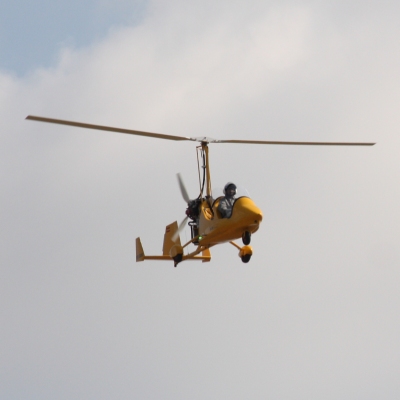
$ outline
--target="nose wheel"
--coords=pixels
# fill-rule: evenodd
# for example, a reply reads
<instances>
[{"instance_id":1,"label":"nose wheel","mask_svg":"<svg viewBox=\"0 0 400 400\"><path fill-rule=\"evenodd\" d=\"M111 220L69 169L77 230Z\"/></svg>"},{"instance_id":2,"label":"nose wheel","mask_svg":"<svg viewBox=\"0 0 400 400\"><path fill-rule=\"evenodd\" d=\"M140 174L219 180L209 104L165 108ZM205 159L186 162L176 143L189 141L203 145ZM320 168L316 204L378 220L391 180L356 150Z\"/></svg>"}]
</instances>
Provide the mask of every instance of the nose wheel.
<instances>
[{"instance_id":1,"label":"nose wheel","mask_svg":"<svg viewBox=\"0 0 400 400\"><path fill-rule=\"evenodd\" d=\"M249 245L251 241L251 233L247 231L245 231L242 235L242 241L244 245ZM248 262L247 260L246 262Z\"/></svg>"}]
</instances>

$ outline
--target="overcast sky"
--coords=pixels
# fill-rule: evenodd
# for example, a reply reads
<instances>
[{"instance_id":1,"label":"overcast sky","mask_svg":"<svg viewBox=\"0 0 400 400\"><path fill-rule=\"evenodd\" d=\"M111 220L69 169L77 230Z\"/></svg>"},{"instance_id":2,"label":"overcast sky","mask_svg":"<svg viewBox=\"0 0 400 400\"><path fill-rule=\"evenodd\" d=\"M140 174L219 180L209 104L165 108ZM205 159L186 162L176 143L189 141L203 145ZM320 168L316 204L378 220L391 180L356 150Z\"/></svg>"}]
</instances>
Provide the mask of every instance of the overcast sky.
<instances>
[{"instance_id":1,"label":"overcast sky","mask_svg":"<svg viewBox=\"0 0 400 400\"><path fill-rule=\"evenodd\" d=\"M397 400L400 396L400 217L399 114L400 98L399 3L394 1L242 1L113 1L101 0L60 2L19 0L0 7L0 165L1 194L0 265L0 399L18 399L156 399ZM288 147L223 144L209 145L213 187L223 187L228 180L245 187L265 215L260 229L252 238L254 254L249 264L243 264L233 246L226 244L212 249L211 263L184 262L174 269L172 262L135 262L135 238L140 235L146 254L161 254L165 225L184 218L185 207L175 177L180 171L192 198L198 195L195 143L167 141L25 121L28 114L183 136L206 136L222 139L353 141L377 142L376 147Z\"/></svg>"}]
</instances>

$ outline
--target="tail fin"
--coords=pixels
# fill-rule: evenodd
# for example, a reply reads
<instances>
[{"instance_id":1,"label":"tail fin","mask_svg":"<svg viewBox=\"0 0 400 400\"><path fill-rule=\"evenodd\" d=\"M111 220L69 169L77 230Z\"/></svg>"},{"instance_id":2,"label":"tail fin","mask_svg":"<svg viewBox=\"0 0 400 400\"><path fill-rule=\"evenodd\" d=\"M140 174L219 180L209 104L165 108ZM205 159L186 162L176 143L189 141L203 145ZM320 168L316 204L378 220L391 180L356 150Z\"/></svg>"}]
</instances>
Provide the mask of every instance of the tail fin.
<instances>
[{"instance_id":1,"label":"tail fin","mask_svg":"<svg viewBox=\"0 0 400 400\"><path fill-rule=\"evenodd\" d=\"M140 237L139 237L137 238L136 239L136 262L139 262L144 261L145 257L144 251L141 242Z\"/></svg>"},{"instance_id":2,"label":"tail fin","mask_svg":"<svg viewBox=\"0 0 400 400\"><path fill-rule=\"evenodd\" d=\"M177 237L174 242L172 239L173 235L178 231L178 226L177 221L174 222L166 226L166 230L164 236L163 251L163 255L169 255L169 252L171 248L175 245L177 245L181 246L181 244L179 234Z\"/></svg>"},{"instance_id":3,"label":"tail fin","mask_svg":"<svg viewBox=\"0 0 400 400\"><path fill-rule=\"evenodd\" d=\"M211 258L211 254L209 248L207 248L202 251L202 256L204 257L208 257L202 260L203 264L205 262L210 262Z\"/></svg>"}]
</instances>

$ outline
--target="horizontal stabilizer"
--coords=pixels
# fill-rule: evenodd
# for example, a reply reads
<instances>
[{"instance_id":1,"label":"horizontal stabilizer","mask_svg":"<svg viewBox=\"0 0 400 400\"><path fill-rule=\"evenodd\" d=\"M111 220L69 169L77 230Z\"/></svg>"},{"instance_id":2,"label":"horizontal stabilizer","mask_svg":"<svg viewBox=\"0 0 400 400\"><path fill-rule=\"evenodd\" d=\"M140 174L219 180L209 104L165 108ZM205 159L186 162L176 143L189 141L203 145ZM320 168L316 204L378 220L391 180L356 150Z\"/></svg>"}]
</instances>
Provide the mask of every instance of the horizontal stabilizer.
<instances>
[{"instance_id":1,"label":"horizontal stabilizer","mask_svg":"<svg viewBox=\"0 0 400 400\"><path fill-rule=\"evenodd\" d=\"M176 231L178 227L176 220L175 222L167 226L164 238L164 242L163 255L154 255L146 256L144 252L140 237L136 238L136 262L141 262L145 260L168 260L172 261L173 259L169 253L165 254L166 249L170 250L172 246L181 245L179 235L175 242L171 241L171 237ZM182 260L196 260L204 262L208 262L211 260L211 256L209 248L203 248L200 256L197 251L193 253L189 254L183 255Z\"/></svg>"}]
</instances>

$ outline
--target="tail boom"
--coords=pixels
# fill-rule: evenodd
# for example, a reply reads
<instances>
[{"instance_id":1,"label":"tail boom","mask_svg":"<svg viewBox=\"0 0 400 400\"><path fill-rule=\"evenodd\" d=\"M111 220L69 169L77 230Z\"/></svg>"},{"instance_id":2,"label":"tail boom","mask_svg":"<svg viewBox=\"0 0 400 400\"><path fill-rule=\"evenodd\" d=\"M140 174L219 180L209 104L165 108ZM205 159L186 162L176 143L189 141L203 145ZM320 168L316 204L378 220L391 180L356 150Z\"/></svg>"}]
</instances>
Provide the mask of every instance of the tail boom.
<instances>
[{"instance_id":1,"label":"tail boom","mask_svg":"<svg viewBox=\"0 0 400 400\"><path fill-rule=\"evenodd\" d=\"M172 239L175 233L178 229L178 225L176 221L175 222L167 226L164 236L163 253L162 255L152 255L146 256L141 243L140 237L136 238L136 262L141 262L145 260L173 260L174 250L178 247L183 252L179 236L173 241ZM204 262L208 262L211 260L211 256L209 248L201 246L191 253L182 255L182 261L189 260L198 260ZM193 241L190 241L182 247L185 247Z\"/></svg>"}]
</instances>

